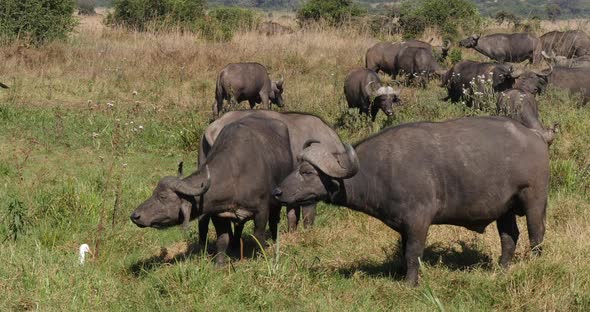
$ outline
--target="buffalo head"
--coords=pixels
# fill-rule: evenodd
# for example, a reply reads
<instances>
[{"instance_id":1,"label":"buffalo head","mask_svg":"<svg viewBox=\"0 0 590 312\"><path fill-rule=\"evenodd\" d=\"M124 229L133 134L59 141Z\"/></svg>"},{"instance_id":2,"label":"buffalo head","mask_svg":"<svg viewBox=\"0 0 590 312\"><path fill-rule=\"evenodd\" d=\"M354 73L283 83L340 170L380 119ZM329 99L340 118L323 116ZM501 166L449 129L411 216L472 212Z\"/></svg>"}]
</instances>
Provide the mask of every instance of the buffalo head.
<instances>
[{"instance_id":1,"label":"buffalo head","mask_svg":"<svg viewBox=\"0 0 590 312\"><path fill-rule=\"evenodd\" d=\"M499 91L508 89L512 87L516 80L523 72L519 70L515 71L512 65L506 64L497 64L494 68L492 72L492 85L495 90Z\"/></svg>"},{"instance_id":2,"label":"buffalo head","mask_svg":"<svg viewBox=\"0 0 590 312\"><path fill-rule=\"evenodd\" d=\"M539 94L543 92L548 84L548 76L552 73L553 67L549 68L551 69L540 72L534 71L528 71L519 76L515 83L514 87L526 92L533 94Z\"/></svg>"},{"instance_id":3,"label":"buffalo head","mask_svg":"<svg viewBox=\"0 0 590 312\"><path fill-rule=\"evenodd\" d=\"M207 191L210 185L210 174L207 166L205 165L206 177L202 177L202 173L198 174L195 179L191 179L189 183L186 179L181 179L181 166L179 166L179 177L168 176L161 179L153 192L151 197L137 207L131 215L131 221L140 227L151 227L160 229L182 224L185 228L191 220L191 211L197 200L195 197L202 195ZM198 215L192 215L193 220Z\"/></svg>"},{"instance_id":4,"label":"buffalo head","mask_svg":"<svg viewBox=\"0 0 590 312\"><path fill-rule=\"evenodd\" d=\"M299 163L297 167L273 192L273 196L283 203L290 204L307 204L314 203L321 200L329 200L331 195L337 193L340 184L338 180L352 177L359 171L359 160L352 146L348 144L344 145L345 149L345 153L337 153L330 151L323 145L314 141L305 143L304 148L299 158Z\"/></svg>"},{"instance_id":5,"label":"buffalo head","mask_svg":"<svg viewBox=\"0 0 590 312\"><path fill-rule=\"evenodd\" d=\"M272 90L270 94L270 101L280 107L284 107L284 101L282 96L283 90L284 79L282 76L281 79L277 81L273 81L271 82L271 86Z\"/></svg>"},{"instance_id":6,"label":"buffalo head","mask_svg":"<svg viewBox=\"0 0 590 312\"><path fill-rule=\"evenodd\" d=\"M462 47L468 48L472 48L476 46L480 37L480 35L477 35L475 34L471 36L460 41L459 45Z\"/></svg>"},{"instance_id":7,"label":"buffalo head","mask_svg":"<svg viewBox=\"0 0 590 312\"><path fill-rule=\"evenodd\" d=\"M401 85L396 81L398 87L394 89L393 87L387 86L379 86L376 88L372 86L376 81L371 81L365 86L365 90L366 94L368 94L372 101L372 105L381 110L388 116L390 117L394 115L393 107L401 104L400 96L401 90Z\"/></svg>"}]
</instances>

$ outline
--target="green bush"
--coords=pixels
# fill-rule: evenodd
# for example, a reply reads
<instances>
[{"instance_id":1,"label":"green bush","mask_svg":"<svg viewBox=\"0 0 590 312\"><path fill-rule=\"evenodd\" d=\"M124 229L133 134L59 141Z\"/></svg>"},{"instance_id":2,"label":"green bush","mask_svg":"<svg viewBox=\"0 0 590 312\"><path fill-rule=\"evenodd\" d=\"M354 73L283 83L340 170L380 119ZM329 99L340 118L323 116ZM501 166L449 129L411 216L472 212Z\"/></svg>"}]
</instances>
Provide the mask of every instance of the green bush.
<instances>
[{"instance_id":1,"label":"green bush","mask_svg":"<svg viewBox=\"0 0 590 312\"><path fill-rule=\"evenodd\" d=\"M234 7L217 7L212 9L208 12L208 16L214 19L225 27L233 31L240 30L249 30L253 29L258 22L258 18L253 10L246 9Z\"/></svg>"},{"instance_id":2,"label":"green bush","mask_svg":"<svg viewBox=\"0 0 590 312\"><path fill-rule=\"evenodd\" d=\"M409 39L413 39L417 37L422 34L427 26L427 22L425 18L421 16L417 15L403 15L400 19L400 24L403 34L403 38L407 40Z\"/></svg>"},{"instance_id":3,"label":"green bush","mask_svg":"<svg viewBox=\"0 0 590 312\"><path fill-rule=\"evenodd\" d=\"M144 31L152 27L159 30L169 28L184 28L189 29L192 27L204 17L205 13L206 0L115 0L113 12L108 14L106 20L107 24L123 26L141 31Z\"/></svg>"},{"instance_id":4,"label":"green bush","mask_svg":"<svg viewBox=\"0 0 590 312\"><path fill-rule=\"evenodd\" d=\"M465 0L426 0L419 3L415 1L403 3L401 10L401 16L400 23L405 24L402 28L407 29L416 37L419 34L427 27L434 27L440 30L445 38L450 38L457 39L461 36L461 32L469 33L478 32L482 23L482 19L476 7L471 1Z\"/></svg>"},{"instance_id":5,"label":"green bush","mask_svg":"<svg viewBox=\"0 0 590 312\"><path fill-rule=\"evenodd\" d=\"M19 39L27 41L32 44L39 45L55 39L64 39L73 30L77 23L76 19L73 15L76 8L76 3L71 0L1 0L0 9L0 37L4 42L8 42Z\"/></svg>"},{"instance_id":6,"label":"green bush","mask_svg":"<svg viewBox=\"0 0 590 312\"><path fill-rule=\"evenodd\" d=\"M364 15L365 11L355 4L354 4L352 0L308 0L297 12L297 18L300 23L304 23L314 21L324 20L333 25L341 24L342 22L351 17Z\"/></svg>"}]
</instances>

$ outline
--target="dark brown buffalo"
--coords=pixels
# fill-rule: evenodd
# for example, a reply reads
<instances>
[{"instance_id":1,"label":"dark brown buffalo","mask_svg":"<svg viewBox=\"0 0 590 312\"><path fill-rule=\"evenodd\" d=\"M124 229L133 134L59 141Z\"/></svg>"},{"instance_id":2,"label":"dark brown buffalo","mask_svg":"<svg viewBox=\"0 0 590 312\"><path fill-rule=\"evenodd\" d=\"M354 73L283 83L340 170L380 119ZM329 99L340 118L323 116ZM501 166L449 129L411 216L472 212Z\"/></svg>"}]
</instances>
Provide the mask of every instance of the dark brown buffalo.
<instances>
[{"instance_id":1,"label":"dark brown buffalo","mask_svg":"<svg viewBox=\"0 0 590 312\"><path fill-rule=\"evenodd\" d=\"M293 169L296 165L296 157L301 153L303 144L310 140L321 142L326 145L330 145L332 149L344 151L337 133L333 129L327 125L318 117L303 113L282 113L265 110L245 110L228 112L208 126L202 138L199 153L199 165L204 165L207 156L222 130L228 125L245 118L254 117L261 119L278 120L286 124L289 131L289 141L291 146L290 150L293 161ZM314 222L316 213L315 204L307 206L302 206L296 205L287 207L287 215L289 231L295 231L299 222L301 213L303 214L303 225L307 228L312 226ZM199 221L199 234L200 242L204 247L207 237L210 215L205 215ZM239 241L242 229L241 224L235 225L235 231L232 242L235 246ZM214 224L220 219L213 217Z\"/></svg>"},{"instance_id":2,"label":"dark brown buffalo","mask_svg":"<svg viewBox=\"0 0 590 312\"><path fill-rule=\"evenodd\" d=\"M400 89L396 89L382 84L381 80L373 70L363 68L351 70L347 76L344 85L344 91L349 108L358 108L360 114L371 115L372 121L375 121L378 111L381 110L389 117L394 115L393 107L400 104Z\"/></svg>"},{"instance_id":3,"label":"dark brown buffalo","mask_svg":"<svg viewBox=\"0 0 590 312\"><path fill-rule=\"evenodd\" d=\"M540 93L545 89L548 82L548 74L539 73L527 71L518 78L513 88L502 92L498 98L497 107L497 114L507 116L520 122L527 127L536 131L541 135L548 144L551 144L557 131L557 124L547 130L542 124L539 115L537 102L535 96Z\"/></svg>"},{"instance_id":4,"label":"dark brown buffalo","mask_svg":"<svg viewBox=\"0 0 590 312\"><path fill-rule=\"evenodd\" d=\"M448 89L448 95L444 100L450 100L453 102L457 102L464 100L469 107L473 105L472 95L476 92L484 92L486 84L491 86L495 92L500 92L511 88L520 74L518 71L514 71L512 65L507 64L487 63L483 63L471 61L460 61L444 74L442 81L442 86Z\"/></svg>"},{"instance_id":5,"label":"dark brown buffalo","mask_svg":"<svg viewBox=\"0 0 590 312\"><path fill-rule=\"evenodd\" d=\"M545 70L545 72L549 72L548 77L549 84L559 89L563 89L568 90L573 93L580 94L582 98L582 103L585 104L590 101L590 68L570 68L557 66L550 70Z\"/></svg>"},{"instance_id":6,"label":"dark brown buffalo","mask_svg":"<svg viewBox=\"0 0 590 312\"><path fill-rule=\"evenodd\" d=\"M282 121L275 119L261 119L254 116L241 119L223 128L198 171L185 178L175 177L165 177L160 180L151 197L139 206L131 215L131 220L140 227L164 228L181 224L186 228L190 221L203 215L214 216L217 235L217 252L216 263L221 266L225 260L225 253L232 236L231 221L242 224L248 220L254 220L254 236L264 247L266 223L270 226L272 237L276 240L281 204L271 196L273 188L293 169L288 127Z\"/></svg>"},{"instance_id":7,"label":"dark brown buffalo","mask_svg":"<svg viewBox=\"0 0 590 312\"><path fill-rule=\"evenodd\" d=\"M266 21L268 22L263 22L258 25L257 27L257 31L261 34L268 36L278 35L289 34L293 33L293 29L290 27L282 25L276 22L270 21Z\"/></svg>"},{"instance_id":8,"label":"dark brown buffalo","mask_svg":"<svg viewBox=\"0 0 590 312\"><path fill-rule=\"evenodd\" d=\"M542 45L542 50L548 53L552 51L558 56L564 56L569 59L586 55L590 55L590 37L582 31L578 30L564 31L566 32L554 31L547 33L540 37Z\"/></svg>"},{"instance_id":9,"label":"dark brown buffalo","mask_svg":"<svg viewBox=\"0 0 590 312\"><path fill-rule=\"evenodd\" d=\"M545 221L549 182L549 153L547 143L534 131L511 119L498 117L460 118L441 123L423 122L405 124L387 129L355 145L356 153L341 154L333 152L319 144L312 144L304 150L297 169L290 174L273 193L281 202L288 204L323 201L363 212L380 220L400 234L406 267L406 280L415 286L418 280L419 260L422 256L430 226L434 224L447 224L460 226L481 233L496 220L502 248L501 264L508 267L513 257L519 235L516 217L525 215L530 244L535 254L540 253L545 231Z\"/></svg>"},{"instance_id":10,"label":"dark brown buffalo","mask_svg":"<svg viewBox=\"0 0 590 312\"><path fill-rule=\"evenodd\" d=\"M429 43L417 40L410 40L408 41L395 43L383 42L378 43L367 50L365 62L366 61L365 67L376 72L380 70L389 75L393 75L396 67L395 62L398 54L402 48L407 47L424 48L435 54L440 55L440 59L446 58L451 45L451 43L447 41L445 45L441 47L437 47L433 48Z\"/></svg>"},{"instance_id":11,"label":"dark brown buffalo","mask_svg":"<svg viewBox=\"0 0 590 312\"><path fill-rule=\"evenodd\" d=\"M446 70L440 67L433 55L431 50L421 47L403 47L398 53L396 57L395 66L393 77L397 77L397 75L402 74L406 76L409 82L413 82L416 78L421 87L425 88L429 79L432 75L436 75L440 77L445 74Z\"/></svg>"},{"instance_id":12,"label":"dark brown buffalo","mask_svg":"<svg viewBox=\"0 0 590 312\"><path fill-rule=\"evenodd\" d=\"M216 85L216 102L213 107L213 113L217 117L222 110L224 100L227 100L231 106L237 106L237 102L248 101L251 109L258 103L261 103L265 109L270 109L270 102L280 107L284 107L284 102L282 97L283 89L283 79L276 81L271 81L267 71L263 65L256 63L235 63L227 65L219 74Z\"/></svg>"},{"instance_id":13,"label":"dark brown buffalo","mask_svg":"<svg viewBox=\"0 0 590 312\"><path fill-rule=\"evenodd\" d=\"M495 61L502 63L511 62L522 62L527 60L531 63L538 63L541 59L541 44L538 38L528 33L519 33L507 34L499 33L481 37L478 35L473 35L460 41L460 46L467 48L471 48Z\"/></svg>"},{"instance_id":14,"label":"dark brown buffalo","mask_svg":"<svg viewBox=\"0 0 590 312\"><path fill-rule=\"evenodd\" d=\"M543 56L550 64L554 66L558 66L572 68L586 67L586 68L590 67L590 55L585 55L577 57L571 58L567 58L564 56L556 56L555 52L551 52L551 56L544 51L541 52Z\"/></svg>"}]
</instances>

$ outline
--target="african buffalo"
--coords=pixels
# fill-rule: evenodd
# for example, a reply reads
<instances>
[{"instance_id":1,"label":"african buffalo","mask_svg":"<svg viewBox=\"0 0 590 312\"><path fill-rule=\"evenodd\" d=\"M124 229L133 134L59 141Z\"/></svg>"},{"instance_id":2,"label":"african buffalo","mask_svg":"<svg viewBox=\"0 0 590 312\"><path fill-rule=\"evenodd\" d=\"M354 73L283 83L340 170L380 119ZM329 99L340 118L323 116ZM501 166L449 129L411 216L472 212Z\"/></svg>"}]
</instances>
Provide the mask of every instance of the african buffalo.
<instances>
[{"instance_id":1,"label":"african buffalo","mask_svg":"<svg viewBox=\"0 0 590 312\"><path fill-rule=\"evenodd\" d=\"M460 61L444 74L441 86L447 88L448 96L442 100L450 100L453 102L458 102L463 98L468 106L473 106L473 99L470 97L476 92L484 92L486 84L490 84L495 92L503 91L511 88L520 74L518 71L514 71L512 65L507 64L487 63L483 63L471 61Z\"/></svg>"},{"instance_id":2,"label":"african buffalo","mask_svg":"<svg viewBox=\"0 0 590 312\"><path fill-rule=\"evenodd\" d=\"M573 58L586 55L590 55L590 37L582 31L577 30L564 31L566 32L554 31L542 35L540 38L542 46L542 50L548 53L553 50L558 56L564 56L567 58Z\"/></svg>"},{"instance_id":3,"label":"african buffalo","mask_svg":"<svg viewBox=\"0 0 590 312\"><path fill-rule=\"evenodd\" d=\"M261 103L265 109L270 109L270 102L280 107L284 107L284 102L282 97L283 89L283 79L276 81L271 81L269 77L266 69L263 65L256 63L235 63L230 64L223 68L218 77L216 85L216 102L213 107L213 112L216 118L222 110L223 106L223 101L226 100L233 106L242 101L247 100L252 108L258 103Z\"/></svg>"},{"instance_id":4,"label":"african buffalo","mask_svg":"<svg viewBox=\"0 0 590 312\"><path fill-rule=\"evenodd\" d=\"M513 88L502 92L498 98L497 105L497 114L507 116L520 122L525 126L538 132L548 144L551 144L557 131L558 124L548 129L544 128L540 120L537 103L535 95L540 94L545 88L548 82L548 73L538 73L531 71L527 71L518 78Z\"/></svg>"},{"instance_id":5,"label":"african buffalo","mask_svg":"<svg viewBox=\"0 0 590 312\"><path fill-rule=\"evenodd\" d=\"M272 192L281 202L289 204L322 201L363 212L380 220L400 234L406 267L406 281L414 285L418 282L419 259L423 253L429 227L433 224L452 224L482 233L490 223L496 221L501 240L502 250L501 265L508 266L513 256L519 234L515 215L526 215L529 237L534 253L540 253L545 231L545 219L549 182L549 156L547 143L536 133L511 119L498 117L472 117L437 123L429 122L410 123L386 129L358 144L346 154L334 152L319 144L306 145L297 168Z\"/></svg>"},{"instance_id":6,"label":"african buffalo","mask_svg":"<svg viewBox=\"0 0 590 312\"><path fill-rule=\"evenodd\" d=\"M590 55L585 55L568 59L564 56L557 56L553 51L549 56L545 51L541 51L543 56L550 64L557 66L572 68L586 67L590 67Z\"/></svg>"},{"instance_id":7,"label":"african buffalo","mask_svg":"<svg viewBox=\"0 0 590 312\"><path fill-rule=\"evenodd\" d=\"M559 89L566 89L573 93L580 93L582 97L582 103L585 104L590 101L590 68L571 68L556 66L549 72L548 77L549 85L555 86Z\"/></svg>"},{"instance_id":8,"label":"african buffalo","mask_svg":"<svg viewBox=\"0 0 590 312\"><path fill-rule=\"evenodd\" d=\"M375 121L378 111L381 110L389 117L394 116L393 107L400 104L400 89L395 89L391 87L383 85L377 74L372 70L364 68L356 69L349 72L345 80L344 87L344 91L348 104L349 108L358 108L361 114L371 115L372 121Z\"/></svg>"},{"instance_id":9,"label":"african buffalo","mask_svg":"<svg viewBox=\"0 0 590 312\"><path fill-rule=\"evenodd\" d=\"M528 59L530 63L538 63L541 58L541 44L538 38L528 33L518 33L508 34L498 33L481 37L478 35L473 35L460 41L460 46L467 48L471 48L495 61L502 63L509 62L522 62Z\"/></svg>"},{"instance_id":10,"label":"african buffalo","mask_svg":"<svg viewBox=\"0 0 590 312\"><path fill-rule=\"evenodd\" d=\"M427 49L432 53L439 55L441 60L447 57L451 44L448 40L445 45L441 47L437 47L433 48L429 43L417 40L410 40L408 41L395 43L383 42L378 43L367 50L365 60L366 62L365 67L376 72L380 70L389 75L394 75L396 58L402 48L408 47L423 48Z\"/></svg>"},{"instance_id":11,"label":"african buffalo","mask_svg":"<svg viewBox=\"0 0 590 312\"><path fill-rule=\"evenodd\" d=\"M270 21L266 22L262 22L257 26L257 30L259 34L263 34L267 36L280 35L285 34L289 34L293 33L293 29L287 26L282 25L276 22Z\"/></svg>"},{"instance_id":12,"label":"african buffalo","mask_svg":"<svg viewBox=\"0 0 590 312\"><path fill-rule=\"evenodd\" d=\"M314 140L330 146L333 149L344 151L339 138L335 131L324 123L319 117L303 113L281 113L265 110L244 110L228 112L208 126L202 138L199 153L199 165L204 165L207 156L222 130L228 125L245 118L254 117L261 119L278 120L287 125L289 132L290 151L293 161L291 169L295 168L296 164L296 158L302 150L302 145L309 140ZM303 225L307 228L313 225L316 213L315 204L307 206L289 206L287 215L289 231L294 231L299 223L301 209L303 213ZM208 227L210 216L206 215L199 220L199 234L200 242L203 246L207 239ZM235 228L236 232L234 236L233 244L239 243L242 227L238 223ZM217 223L215 218L212 220Z\"/></svg>"},{"instance_id":13,"label":"african buffalo","mask_svg":"<svg viewBox=\"0 0 590 312\"><path fill-rule=\"evenodd\" d=\"M165 177L160 180L151 197L139 206L131 215L131 220L140 227L164 228L181 224L186 228L190 221L202 215L211 215L219 218L219 222L215 222L217 235L217 252L216 263L221 266L225 260L225 253L232 235L231 228L231 220L239 224L254 219L254 236L264 247L266 223L269 223L273 239L276 239L281 204L271 196L273 188L292 170L293 162L290 149L289 130L286 124L276 119L264 119L251 116L239 120L223 128L198 171L185 178L175 177Z\"/></svg>"},{"instance_id":14,"label":"african buffalo","mask_svg":"<svg viewBox=\"0 0 590 312\"><path fill-rule=\"evenodd\" d=\"M414 78L418 78L418 82L421 87L425 88L429 77L435 74L438 76L442 76L445 74L446 70L440 67L438 63L435 59L431 51L425 48L411 47L403 47L398 53L396 57L393 77L397 77L397 75L401 73L407 76L409 82L413 82Z\"/></svg>"}]
</instances>

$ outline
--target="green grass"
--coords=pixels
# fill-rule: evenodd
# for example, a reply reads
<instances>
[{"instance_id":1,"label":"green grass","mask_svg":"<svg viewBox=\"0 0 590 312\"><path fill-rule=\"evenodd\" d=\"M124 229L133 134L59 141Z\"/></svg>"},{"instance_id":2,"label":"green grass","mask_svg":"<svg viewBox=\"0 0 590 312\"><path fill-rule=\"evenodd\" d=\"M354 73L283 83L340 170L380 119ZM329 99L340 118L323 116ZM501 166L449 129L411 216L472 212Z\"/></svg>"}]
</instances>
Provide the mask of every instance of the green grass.
<instances>
[{"instance_id":1,"label":"green grass","mask_svg":"<svg viewBox=\"0 0 590 312\"><path fill-rule=\"evenodd\" d=\"M177 135L192 124L205 123L189 112L170 112L152 120L147 113L139 113L132 119L144 126L145 132L134 133L123 125L122 148L113 145L114 127L120 112L24 107L1 103L0 146L0 200L4 216L11 200L19 200L26 208L25 234L15 241L8 240L2 244L0 286L5 291L0 305L8 309L81 310L185 310L188 306L198 310L437 310L441 306L448 310L544 309L585 310L590 308L590 267L586 260L590 254L588 228L590 224L590 205L588 201L588 137L590 110L566 103L549 103L554 93L541 100L544 120L561 122L563 130L552 149L552 183L545 256L530 259L524 227L515 266L506 272L498 267L499 242L493 226L484 237L451 227L433 227L424 261L421 286L416 289L406 287L397 271L401 267L397 255L397 234L369 217L343 209L320 205L316 229L288 235L282 222L280 257L275 263L275 248L268 248L269 260L259 256L217 270L210 261L210 257L198 250L183 256L185 245L195 241L195 229L186 233L179 229L163 231L140 229L128 222L128 213L149 194L160 176L173 174L178 160L196 159L196 151ZM418 90L420 102L409 103L400 110L394 123L426 119L439 120L464 115L465 108L436 101L438 93ZM77 264L77 248L83 241L99 248L99 258L82 266ZM122 179L122 208L115 217L115 225L111 226L117 178ZM381 127L367 124L361 134L339 129L344 138L357 139ZM176 260L161 256L161 248L171 248L170 255L180 254ZM9 234L5 218L0 233L3 239ZM105 230L96 234L102 212ZM92 140L92 132L100 133L98 138ZM108 180L111 163L115 169ZM57 123L63 130L55 131ZM173 125L165 121L178 120Z\"/></svg>"},{"instance_id":2,"label":"green grass","mask_svg":"<svg viewBox=\"0 0 590 312\"><path fill-rule=\"evenodd\" d=\"M527 310L590 311L590 141L590 107L578 107L576 99L554 89L539 99L544 124L561 123L561 132L551 148L551 185L544 254L537 258L530 256L525 219L519 218L521 235L513 267L505 271L497 265L501 247L493 224L482 236L453 226L432 226L429 235L418 288L407 287L399 273L398 234L377 220L351 210L320 204L315 228L288 234L285 222L281 222L280 246L270 245L265 256L251 254L255 244L250 223L246 228L246 258L219 269L212 264L211 256L195 247L196 223L186 232L177 227L164 231L136 228L127 217L149 195L160 177L175 174L178 161L185 160L186 171L194 170L200 136L209 121L216 67L205 71L186 70L187 78L177 73L174 66L133 67L142 63L132 58L93 58L84 52L119 44L131 39L114 31L104 34L96 43L75 37L70 48L50 47L44 49L64 51L92 64L87 70L97 76L87 76L86 71L56 56L50 56L51 87L35 78L40 66L17 67L13 58L8 58L12 79L3 79L13 87L0 93L0 237L0 310L91 311L195 310L200 311L252 310L351 311L468 311ZM338 132L347 143L356 141L387 126L422 120L439 120L485 114L459 105L438 101L445 94L433 81L427 90L403 89L404 106L396 110L396 119L386 120L382 113L373 125L348 112L343 101L341 83L347 70L362 61L358 56L364 41L352 52L331 36L326 47L311 39L293 48L294 52L275 59L265 46L258 58L287 73L286 97L290 110L316 113L332 124L342 121ZM99 255L82 266L78 265L78 246L86 242ZM113 68L120 62L130 62L121 75L106 74L97 68ZM233 58L233 50L225 48L222 60L207 56L218 64ZM317 52L327 53L334 45L341 63ZM229 43L226 47L240 46L248 37ZM19 219L17 240L11 238ZM130 93L137 88L140 92L136 100ZM210 230L209 244L213 244L214 230ZM182 63L193 59L180 57ZM121 202L116 211L116 197Z\"/></svg>"}]
</instances>

